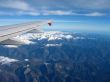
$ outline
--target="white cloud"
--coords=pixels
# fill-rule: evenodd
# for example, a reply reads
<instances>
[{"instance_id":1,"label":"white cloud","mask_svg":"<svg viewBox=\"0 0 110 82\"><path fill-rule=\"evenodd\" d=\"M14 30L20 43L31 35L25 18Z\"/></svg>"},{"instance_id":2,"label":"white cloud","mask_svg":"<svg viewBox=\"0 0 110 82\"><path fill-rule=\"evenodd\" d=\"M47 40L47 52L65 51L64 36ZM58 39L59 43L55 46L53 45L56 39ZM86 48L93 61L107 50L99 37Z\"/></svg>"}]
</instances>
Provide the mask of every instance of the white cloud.
<instances>
[{"instance_id":1,"label":"white cloud","mask_svg":"<svg viewBox=\"0 0 110 82\"><path fill-rule=\"evenodd\" d=\"M60 10L57 10L53 11L47 11L41 12L41 15L68 15L79 16L77 15L82 16L102 16L107 15L105 13L97 12L85 13L78 13L71 11L73 10L67 11Z\"/></svg>"},{"instance_id":2,"label":"white cloud","mask_svg":"<svg viewBox=\"0 0 110 82\"><path fill-rule=\"evenodd\" d=\"M0 3L0 7L1 9L4 8L10 9L8 10L11 11L11 8L13 13L12 12L11 14L7 12L5 13L0 13L0 15L6 15L10 14L8 15L13 15L14 12L14 14L19 15L29 15L33 16L44 15L80 15L84 16L82 15L87 16L103 16L103 14L101 13L96 12L92 13L85 14L79 13L75 13L72 11L76 10L76 12L80 11L84 11L85 13L93 11L102 9L110 9L110 0L63 0L62 4L61 1L62 0L46 0L44 3L44 0L39 0L41 1L35 0L31 0L30 3L26 0L1 0ZM18 10L20 11L17 11L17 13L14 11ZM8 11L4 9L3 11Z\"/></svg>"},{"instance_id":3,"label":"white cloud","mask_svg":"<svg viewBox=\"0 0 110 82\"><path fill-rule=\"evenodd\" d=\"M91 12L93 13L83 14L86 16L102 16L106 15L106 14L98 12Z\"/></svg>"},{"instance_id":4,"label":"white cloud","mask_svg":"<svg viewBox=\"0 0 110 82\"><path fill-rule=\"evenodd\" d=\"M51 11L47 10L49 11L45 10L47 11L43 10L45 11L19 11L11 12L7 12L3 11L3 13L1 10L0 15L1 16L14 16L12 15L19 16L27 15L32 16L37 16L42 15L40 16L51 15L67 15L80 16L104 16L108 14L99 12L83 13L77 13L70 11L65 11L59 10ZM55 21L58 22L80 22L78 21Z\"/></svg>"},{"instance_id":5,"label":"white cloud","mask_svg":"<svg viewBox=\"0 0 110 82\"><path fill-rule=\"evenodd\" d=\"M22 11L18 11L20 12L16 12L15 14L20 16L25 15L36 16L40 15L40 12L32 11L26 11L28 12Z\"/></svg>"},{"instance_id":6,"label":"white cloud","mask_svg":"<svg viewBox=\"0 0 110 82\"><path fill-rule=\"evenodd\" d=\"M51 47L62 46L62 44L47 44L44 46L49 47Z\"/></svg>"},{"instance_id":7,"label":"white cloud","mask_svg":"<svg viewBox=\"0 0 110 82\"><path fill-rule=\"evenodd\" d=\"M10 16L13 15L21 16L24 15L37 16L42 15L46 16L44 15L73 15L72 11L65 11L59 10L51 11L47 10L49 11L45 10L39 11L41 10L37 11L22 11L8 12L4 12L6 11L0 12L0 14L1 16L6 15Z\"/></svg>"},{"instance_id":8,"label":"white cloud","mask_svg":"<svg viewBox=\"0 0 110 82\"><path fill-rule=\"evenodd\" d=\"M0 16L15 16L13 15L18 16L28 15L31 16L36 16L40 15L40 11L38 14L38 12L30 11L19 11L11 12L1 11L0 14Z\"/></svg>"},{"instance_id":9,"label":"white cloud","mask_svg":"<svg viewBox=\"0 0 110 82\"><path fill-rule=\"evenodd\" d=\"M5 1L5 0L1 2L0 3L0 7L7 8L15 9L27 11L33 11L34 9L27 3L22 0L9 0Z\"/></svg>"},{"instance_id":10,"label":"white cloud","mask_svg":"<svg viewBox=\"0 0 110 82\"><path fill-rule=\"evenodd\" d=\"M64 22L62 23L66 22L64 23L69 22L73 22L71 23L78 22L82 22L78 20L54 20L54 22Z\"/></svg>"},{"instance_id":11,"label":"white cloud","mask_svg":"<svg viewBox=\"0 0 110 82\"><path fill-rule=\"evenodd\" d=\"M72 11L68 11L58 10L52 10L50 11L43 11L42 14L45 15L72 15L73 14Z\"/></svg>"},{"instance_id":12,"label":"white cloud","mask_svg":"<svg viewBox=\"0 0 110 82\"><path fill-rule=\"evenodd\" d=\"M72 13L72 15L74 15L79 16L77 15L82 16L103 16L107 15L107 14L99 12L92 12L90 13Z\"/></svg>"}]
</instances>

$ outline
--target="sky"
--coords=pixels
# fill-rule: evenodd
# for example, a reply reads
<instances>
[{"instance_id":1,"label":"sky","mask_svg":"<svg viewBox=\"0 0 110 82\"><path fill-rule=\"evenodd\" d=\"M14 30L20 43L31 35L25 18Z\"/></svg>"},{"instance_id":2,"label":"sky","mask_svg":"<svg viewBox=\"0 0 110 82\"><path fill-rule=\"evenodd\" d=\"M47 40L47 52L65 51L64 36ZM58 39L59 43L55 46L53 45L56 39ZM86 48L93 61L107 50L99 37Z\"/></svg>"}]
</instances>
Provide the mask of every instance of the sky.
<instances>
[{"instance_id":1,"label":"sky","mask_svg":"<svg viewBox=\"0 0 110 82\"><path fill-rule=\"evenodd\" d=\"M55 29L59 30L63 29L64 30L83 31L88 31L105 32L110 32L110 0L0 0L0 25L6 25L20 23L24 22L31 21L45 20L50 19L54 21L54 23L51 29ZM50 28L46 26L45 27L46 29Z\"/></svg>"}]
</instances>

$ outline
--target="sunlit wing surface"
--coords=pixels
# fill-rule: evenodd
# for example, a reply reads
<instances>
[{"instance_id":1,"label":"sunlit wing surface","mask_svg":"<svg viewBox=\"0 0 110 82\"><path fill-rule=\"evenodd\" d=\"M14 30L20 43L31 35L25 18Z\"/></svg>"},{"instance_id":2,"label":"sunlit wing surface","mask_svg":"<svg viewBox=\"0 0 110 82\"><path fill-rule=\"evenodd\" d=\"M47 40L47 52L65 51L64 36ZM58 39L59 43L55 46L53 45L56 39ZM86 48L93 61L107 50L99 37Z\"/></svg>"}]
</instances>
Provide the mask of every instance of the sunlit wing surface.
<instances>
[{"instance_id":1,"label":"sunlit wing surface","mask_svg":"<svg viewBox=\"0 0 110 82\"><path fill-rule=\"evenodd\" d=\"M37 31L35 32L39 31L40 27L45 24L48 24L50 27L52 22L51 20L46 20L48 21L41 21L37 22L39 21L35 22L31 22L19 24L14 25L0 26L0 43L3 44L17 44L18 43L19 44L21 42L16 42L18 41L12 39L13 37L21 34L25 33L35 30Z\"/></svg>"}]
</instances>

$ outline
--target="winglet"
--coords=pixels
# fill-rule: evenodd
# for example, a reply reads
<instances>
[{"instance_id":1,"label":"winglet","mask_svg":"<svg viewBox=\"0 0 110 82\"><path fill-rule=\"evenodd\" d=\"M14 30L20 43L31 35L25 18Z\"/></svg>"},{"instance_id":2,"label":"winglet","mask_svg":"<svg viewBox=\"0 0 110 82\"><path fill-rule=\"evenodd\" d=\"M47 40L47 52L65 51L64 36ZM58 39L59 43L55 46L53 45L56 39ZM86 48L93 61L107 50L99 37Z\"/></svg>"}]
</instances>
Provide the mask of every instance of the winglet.
<instances>
[{"instance_id":1,"label":"winglet","mask_svg":"<svg viewBox=\"0 0 110 82\"><path fill-rule=\"evenodd\" d=\"M49 26L53 25L51 24L53 23L48 23Z\"/></svg>"},{"instance_id":2,"label":"winglet","mask_svg":"<svg viewBox=\"0 0 110 82\"><path fill-rule=\"evenodd\" d=\"M49 22L48 20L48 25L51 26L53 21L51 19Z\"/></svg>"}]
</instances>

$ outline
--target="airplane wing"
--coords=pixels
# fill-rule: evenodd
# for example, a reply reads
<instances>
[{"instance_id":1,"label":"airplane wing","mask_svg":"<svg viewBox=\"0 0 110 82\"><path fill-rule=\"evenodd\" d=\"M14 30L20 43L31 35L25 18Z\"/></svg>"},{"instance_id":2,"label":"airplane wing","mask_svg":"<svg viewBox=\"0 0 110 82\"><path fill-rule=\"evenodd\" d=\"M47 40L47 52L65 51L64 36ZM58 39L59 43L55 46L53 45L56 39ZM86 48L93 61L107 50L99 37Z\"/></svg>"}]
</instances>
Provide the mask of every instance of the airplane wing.
<instances>
[{"instance_id":1,"label":"airplane wing","mask_svg":"<svg viewBox=\"0 0 110 82\"><path fill-rule=\"evenodd\" d=\"M39 30L39 29L42 25L47 24L50 26L51 26L52 21L50 20L46 20L48 21L43 21L31 22L19 24L14 25L0 26L0 43L3 44L21 44L21 43L17 41L12 39L13 37L27 32L34 30L34 29Z\"/></svg>"}]
</instances>

